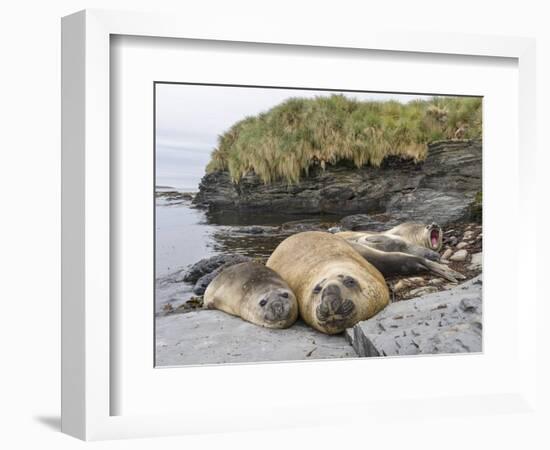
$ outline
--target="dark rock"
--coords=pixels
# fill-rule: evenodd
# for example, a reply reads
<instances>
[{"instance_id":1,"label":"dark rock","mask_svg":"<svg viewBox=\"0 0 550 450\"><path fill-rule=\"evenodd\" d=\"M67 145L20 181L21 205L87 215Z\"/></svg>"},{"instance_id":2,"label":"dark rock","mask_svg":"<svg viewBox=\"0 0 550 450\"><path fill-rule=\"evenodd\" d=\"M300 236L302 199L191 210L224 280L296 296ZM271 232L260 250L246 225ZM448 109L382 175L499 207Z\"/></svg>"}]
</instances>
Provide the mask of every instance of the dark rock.
<instances>
[{"instance_id":1,"label":"dark rock","mask_svg":"<svg viewBox=\"0 0 550 450\"><path fill-rule=\"evenodd\" d=\"M330 226L326 224L319 222L319 219L315 218L313 219L305 219L294 221L289 221L282 224L281 228L284 232L289 233L295 233L307 231L327 231Z\"/></svg>"},{"instance_id":2,"label":"dark rock","mask_svg":"<svg viewBox=\"0 0 550 450\"><path fill-rule=\"evenodd\" d=\"M474 221L480 223L482 222L482 193L480 190L475 196L474 200L470 206L470 218Z\"/></svg>"},{"instance_id":3,"label":"dark rock","mask_svg":"<svg viewBox=\"0 0 550 450\"><path fill-rule=\"evenodd\" d=\"M449 244L451 246L455 246L457 244L458 240L458 238L454 236L452 236L448 238L445 243Z\"/></svg>"},{"instance_id":4,"label":"dark rock","mask_svg":"<svg viewBox=\"0 0 550 450\"><path fill-rule=\"evenodd\" d=\"M237 254L229 254L227 255L219 255L208 258L205 258L192 265L187 271L181 280L189 283L197 283L200 278L214 271L219 268L224 267L251 260L252 258Z\"/></svg>"},{"instance_id":5,"label":"dark rock","mask_svg":"<svg viewBox=\"0 0 550 450\"><path fill-rule=\"evenodd\" d=\"M348 230L355 231L365 230L374 231L383 231L391 228L399 224L399 221L385 214L378 214L370 216L366 214L354 214L356 215L345 216L340 222L343 228Z\"/></svg>"},{"instance_id":6,"label":"dark rock","mask_svg":"<svg viewBox=\"0 0 550 450\"><path fill-rule=\"evenodd\" d=\"M482 348L482 288L481 275L449 290L426 295L415 299L393 303L371 319L359 323L346 331L347 338L360 356L379 356L471 352L480 352Z\"/></svg>"},{"instance_id":7,"label":"dark rock","mask_svg":"<svg viewBox=\"0 0 550 450\"><path fill-rule=\"evenodd\" d=\"M158 191L154 194L158 197L163 198L168 201L193 201L195 194L189 192L169 191Z\"/></svg>"},{"instance_id":8,"label":"dark rock","mask_svg":"<svg viewBox=\"0 0 550 450\"><path fill-rule=\"evenodd\" d=\"M211 272L204 275L198 279L193 289L193 293L197 295L203 295L211 281L226 267L227 267L232 264L230 264L227 266L223 266L218 268Z\"/></svg>"},{"instance_id":9,"label":"dark rock","mask_svg":"<svg viewBox=\"0 0 550 450\"><path fill-rule=\"evenodd\" d=\"M248 234L255 235L271 233L279 229L276 227L264 226L254 225L249 226L232 227L232 232L242 234Z\"/></svg>"},{"instance_id":10,"label":"dark rock","mask_svg":"<svg viewBox=\"0 0 550 450\"><path fill-rule=\"evenodd\" d=\"M352 227L342 224L349 229L371 226L388 228L405 220L436 221L441 225L470 218L472 204L481 190L481 164L482 150L481 141L437 141L428 146L428 156L425 161L419 163L393 156L385 159L380 167L365 166L358 169L344 162L329 166L324 170L317 166L311 168L308 175L295 185L289 185L284 181L265 184L253 173L246 174L238 184L231 182L228 172L214 172L204 176L199 187L199 192L193 201L196 205L216 210L280 210L290 213L306 213L365 214L363 223L357 220L348 219ZM388 216L387 221L372 216L381 212Z\"/></svg>"}]
</instances>

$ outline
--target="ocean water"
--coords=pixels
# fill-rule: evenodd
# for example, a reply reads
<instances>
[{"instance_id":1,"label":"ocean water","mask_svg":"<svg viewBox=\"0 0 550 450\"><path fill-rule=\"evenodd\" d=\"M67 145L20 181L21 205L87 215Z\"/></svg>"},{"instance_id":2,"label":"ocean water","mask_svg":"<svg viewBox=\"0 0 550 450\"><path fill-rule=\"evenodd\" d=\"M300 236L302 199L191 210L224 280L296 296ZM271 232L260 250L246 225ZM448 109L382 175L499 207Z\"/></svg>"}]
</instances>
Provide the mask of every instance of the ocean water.
<instances>
[{"instance_id":1,"label":"ocean water","mask_svg":"<svg viewBox=\"0 0 550 450\"><path fill-rule=\"evenodd\" d=\"M193 296L192 290L193 286L180 280L188 267L203 258L221 254L235 253L257 258L267 259L279 243L290 234L280 230L282 224L306 222L310 225L321 224L326 227L337 224L339 216L315 215L299 215L244 213L230 212L210 213L204 210L193 208L188 201L172 203L157 196L155 215L155 241L156 311L160 312L166 303L171 303L175 307L183 303ZM243 232L243 227L256 225L266 227L267 232L258 234Z\"/></svg>"}]
</instances>

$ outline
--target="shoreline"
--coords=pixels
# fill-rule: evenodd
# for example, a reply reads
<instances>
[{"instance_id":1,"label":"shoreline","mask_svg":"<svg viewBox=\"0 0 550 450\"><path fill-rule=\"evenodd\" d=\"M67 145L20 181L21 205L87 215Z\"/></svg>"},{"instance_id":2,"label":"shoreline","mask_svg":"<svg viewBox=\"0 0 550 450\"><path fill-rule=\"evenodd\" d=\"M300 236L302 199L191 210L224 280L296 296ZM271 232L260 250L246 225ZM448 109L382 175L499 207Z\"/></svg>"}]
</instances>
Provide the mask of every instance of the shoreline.
<instances>
[{"instance_id":1,"label":"shoreline","mask_svg":"<svg viewBox=\"0 0 550 450\"><path fill-rule=\"evenodd\" d=\"M305 231L315 230L333 232L347 229L344 224L349 216L325 215L312 218L302 214L300 219L275 224L265 225L263 220L247 213L236 215L237 219L256 217L256 225L233 224L234 217L226 224L208 222L208 211L194 207L187 198L178 198L172 203L167 202L156 206L174 211L187 209L197 215L197 223L193 226L204 234L197 238L204 240L203 244L212 251L193 259L185 251L180 263L161 273L155 273L155 311L158 316L186 313L200 308L202 291L197 291L199 285L205 285L198 277L188 282L183 281L189 268L205 259L217 256L242 255L264 263L277 245L290 235ZM481 273L482 246L482 224L477 222L457 222L443 229L443 242L442 255L451 258L451 254L459 253L453 260L442 259L449 267L465 275L467 281ZM451 289L453 284L430 273L420 273L415 275L386 277L386 283L390 289L392 301L401 301L410 299L419 295ZM329 216L332 220L327 222Z\"/></svg>"}]
</instances>

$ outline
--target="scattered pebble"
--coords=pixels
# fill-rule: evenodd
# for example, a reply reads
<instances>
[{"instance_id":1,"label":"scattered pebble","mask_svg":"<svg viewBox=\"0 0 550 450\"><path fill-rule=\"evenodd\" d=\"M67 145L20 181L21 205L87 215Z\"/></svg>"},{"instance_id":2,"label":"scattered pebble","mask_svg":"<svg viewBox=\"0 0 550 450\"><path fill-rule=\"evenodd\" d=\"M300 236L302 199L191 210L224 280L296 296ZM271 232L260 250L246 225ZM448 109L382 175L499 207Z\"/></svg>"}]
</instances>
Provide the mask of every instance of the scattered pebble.
<instances>
[{"instance_id":1,"label":"scattered pebble","mask_svg":"<svg viewBox=\"0 0 550 450\"><path fill-rule=\"evenodd\" d=\"M468 251L464 249L460 249L462 250L459 250L450 257L450 260L459 262L460 261L465 261L468 255Z\"/></svg>"},{"instance_id":2,"label":"scattered pebble","mask_svg":"<svg viewBox=\"0 0 550 450\"><path fill-rule=\"evenodd\" d=\"M420 287L412 290L410 293L411 296L419 296L428 294L433 293L438 291L438 288L434 286L423 286L425 287Z\"/></svg>"},{"instance_id":3,"label":"scattered pebble","mask_svg":"<svg viewBox=\"0 0 550 450\"><path fill-rule=\"evenodd\" d=\"M441 257L442 260L448 260L453 253L453 251L449 248L445 250Z\"/></svg>"},{"instance_id":4,"label":"scattered pebble","mask_svg":"<svg viewBox=\"0 0 550 450\"><path fill-rule=\"evenodd\" d=\"M392 290L395 292L400 292L406 289L409 285L403 278L402 280L400 280L393 285Z\"/></svg>"},{"instance_id":5,"label":"scattered pebble","mask_svg":"<svg viewBox=\"0 0 550 450\"><path fill-rule=\"evenodd\" d=\"M404 279L407 280L411 283L413 284L422 283L424 282L424 279L421 277L411 277Z\"/></svg>"},{"instance_id":6,"label":"scattered pebble","mask_svg":"<svg viewBox=\"0 0 550 450\"><path fill-rule=\"evenodd\" d=\"M471 262L468 268L471 270L480 270L482 266L482 254L481 252L472 255Z\"/></svg>"},{"instance_id":7,"label":"scattered pebble","mask_svg":"<svg viewBox=\"0 0 550 450\"><path fill-rule=\"evenodd\" d=\"M463 236L463 239L467 240L471 239L474 235L474 232L470 230L471 231L466 231Z\"/></svg>"},{"instance_id":8,"label":"scattered pebble","mask_svg":"<svg viewBox=\"0 0 550 450\"><path fill-rule=\"evenodd\" d=\"M458 243L456 247L459 250L464 248L468 246L468 243L463 241L463 242Z\"/></svg>"}]
</instances>

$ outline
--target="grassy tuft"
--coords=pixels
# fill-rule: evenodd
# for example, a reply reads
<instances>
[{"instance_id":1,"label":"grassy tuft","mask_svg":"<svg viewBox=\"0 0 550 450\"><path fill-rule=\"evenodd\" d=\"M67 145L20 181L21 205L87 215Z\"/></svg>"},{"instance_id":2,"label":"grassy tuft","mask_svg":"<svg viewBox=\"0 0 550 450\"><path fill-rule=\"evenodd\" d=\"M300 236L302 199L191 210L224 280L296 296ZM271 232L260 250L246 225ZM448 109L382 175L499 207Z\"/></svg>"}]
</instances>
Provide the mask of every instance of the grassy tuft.
<instances>
[{"instance_id":1,"label":"grassy tuft","mask_svg":"<svg viewBox=\"0 0 550 450\"><path fill-rule=\"evenodd\" d=\"M249 117L236 123L218 139L218 146L212 153L206 172L228 170L234 182L238 182L246 173L255 172L266 185L277 180L286 180L289 184L296 183L313 166L319 165L323 168L343 160L352 162L357 168L367 164L379 166L387 155L395 155L416 161L424 160L427 153L427 143L437 140L459 138L480 138L482 131L482 102L480 98L463 98L435 97L428 101L416 100L405 104L394 101L358 101L339 94L328 97L317 97L313 99L292 98L257 116Z\"/></svg>"}]
</instances>

